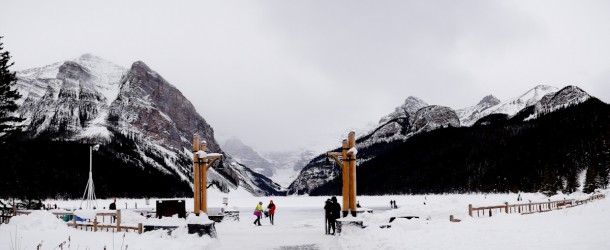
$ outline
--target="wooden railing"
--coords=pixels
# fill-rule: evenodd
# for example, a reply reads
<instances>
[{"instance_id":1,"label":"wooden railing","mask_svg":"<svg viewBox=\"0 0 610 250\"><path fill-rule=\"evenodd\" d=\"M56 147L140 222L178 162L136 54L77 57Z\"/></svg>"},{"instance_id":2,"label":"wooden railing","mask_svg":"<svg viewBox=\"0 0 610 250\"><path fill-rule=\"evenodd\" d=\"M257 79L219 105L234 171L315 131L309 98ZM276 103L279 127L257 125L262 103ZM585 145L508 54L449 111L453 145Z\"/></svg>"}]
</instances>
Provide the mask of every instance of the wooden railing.
<instances>
[{"instance_id":1,"label":"wooden railing","mask_svg":"<svg viewBox=\"0 0 610 250\"><path fill-rule=\"evenodd\" d=\"M143 229L142 223L138 223L137 226L129 226L121 225L121 210L116 210L116 212L104 212L96 213L93 222L89 221L77 222L77 216L74 216L74 211L52 211L51 213L59 218L65 216L71 216L72 221L67 223L67 225L76 228L87 231L94 231L92 232L101 231L104 229L107 231L119 232L123 230L128 233L130 229L140 234L142 233ZM14 215L28 215L33 211L21 210L14 211ZM105 224L105 217L109 217L108 219L111 224ZM102 217L102 223L98 222L98 217ZM112 224L113 218L116 222L113 226ZM11 216L7 216L7 223Z\"/></svg>"},{"instance_id":2,"label":"wooden railing","mask_svg":"<svg viewBox=\"0 0 610 250\"><path fill-rule=\"evenodd\" d=\"M469 216L474 217L472 216L476 214L477 217L484 216L488 216L490 217L494 214L500 213L504 213L508 214L512 213L529 214L537 212L544 212L561 209L565 207L571 207L584 204L596 200L605 198L605 194L595 194L586 199L582 200L577 200L573 199L543 202L518 204L514 204L510 205L506 201L504 205L489 206L481 207L473 207L472 204L469 204L468 211Z\"/></svg>"}]
</instances>

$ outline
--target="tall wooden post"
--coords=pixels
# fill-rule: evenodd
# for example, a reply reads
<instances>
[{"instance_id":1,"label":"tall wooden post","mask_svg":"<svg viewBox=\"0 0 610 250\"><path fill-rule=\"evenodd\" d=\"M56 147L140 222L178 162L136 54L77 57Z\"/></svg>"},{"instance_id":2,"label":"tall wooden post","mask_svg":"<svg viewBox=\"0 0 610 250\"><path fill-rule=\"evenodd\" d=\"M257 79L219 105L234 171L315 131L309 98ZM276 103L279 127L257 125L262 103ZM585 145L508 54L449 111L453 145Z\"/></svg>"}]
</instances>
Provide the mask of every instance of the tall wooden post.
<instances>
[{"instance_id":1,"label":"tall wooden post","mask_svg":"<svg viewBox=\"0 0 610 250\"><path fill-rule=\"evenodd\" d=\"M349 148L347 147L349 146L348 142L349 141L344 139L342 142L342 160L343 158L342 165L342 172L343 184L342 191L343 205L342 209L343 213L343 217L346 217L348 214L350 206L350 185L349 164L347 152Z\"/></svg>"},{"instance_id":2,"label":"tall wooden post","mask_svg":"<svg viewBox=\"0 0 610 250\"><path fill-rule=\"evenodd\" d=\"M199 216L199 211L201 211L200 195L201 187L200 178L201 180L200 173L199 158L197 154L200 148L199 137L196 133L194 136L193 143L193 152L194 156L193 171L193 175L194 181L193 185L194 197L194 213Z\"/></svg>"},{"instance_id":3,"label":"tall wooden post","mask_svg":"<svg viewBox=\"0 0 610 250\"><path fill-rule=\"evenodd\" d=\"M356 186L356 154L349 154L348 159L349 169L348 167L349 175L349 201L351 213L355 217L357 213L356 200L357 193ZM353 131L348 134L348 150L355 147L355 134Z\"/></svg>"},{"instance_id":4,"label":"tall wooden post","mask_svg":"<svg viewBox=\"0 0 610 250\"><path fill-rule=\"evenodd\" d=\"M119 232L121 231L121 210L116 210L116 231Z\"/></svg>"},{"instance_id":5,"label":"tall wooden post","mask_svg":"<svg viewBox=\"0 0 610 250\"><path fill-rule=\"evenodd\" d=\"M202 167L200 164L200 176L201 174L200 186L201 190L200 193L201 198L200 199L200 209L207 214L207 175L208 163L209 163L207 158L203 159ZM205 151L207 151L207 142L203 141L201 144L200 150Z\"/></svg>"}]
</instances>

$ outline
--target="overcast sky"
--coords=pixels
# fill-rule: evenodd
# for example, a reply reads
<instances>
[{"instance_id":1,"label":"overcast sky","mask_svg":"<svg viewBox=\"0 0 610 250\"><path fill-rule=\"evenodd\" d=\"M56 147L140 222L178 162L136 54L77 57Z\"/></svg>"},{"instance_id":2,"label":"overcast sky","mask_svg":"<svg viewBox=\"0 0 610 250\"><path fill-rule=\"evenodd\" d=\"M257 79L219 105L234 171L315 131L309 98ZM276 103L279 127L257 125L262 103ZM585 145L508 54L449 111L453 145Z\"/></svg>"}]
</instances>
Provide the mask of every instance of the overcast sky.
<instances>
[{"instance_id":1,"label":"overcast sky","mask_svg":"<svg viewBox=\"0 0 610 250\"><path fill-rule=\"evenodd\" d=\"M324 150L340 145L340 137L352 129L361 129L388 113L410 96L416 96L431 104L445 105L456 109L476 104L485 95L492 94L502 100L517 96L540 84L562 87L573 83L606 102L610 102L610 1L452 1L229 1L56 1L0 0L0 36L4 36L5 49L11 52L16 70L37 67L91 53L126 67L140 59L180 90L195 106L200 114L212 125L221 141L230 136L236 136L259 151L306 149Z\"/></svg>"}]
</instances>

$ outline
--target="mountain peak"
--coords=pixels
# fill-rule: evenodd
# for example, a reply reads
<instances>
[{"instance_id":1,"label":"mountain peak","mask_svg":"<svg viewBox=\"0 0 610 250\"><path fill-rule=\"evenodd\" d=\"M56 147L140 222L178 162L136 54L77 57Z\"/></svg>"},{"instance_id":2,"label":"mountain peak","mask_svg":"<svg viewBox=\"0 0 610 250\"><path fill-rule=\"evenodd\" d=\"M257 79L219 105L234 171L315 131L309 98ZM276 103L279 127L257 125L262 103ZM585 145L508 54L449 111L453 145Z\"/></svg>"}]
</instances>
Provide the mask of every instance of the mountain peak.
<instances>
[{"instance_id":1,"label":"mountain peak","mask_svg":"<svg viewBox=\"0 0 610 250\"><path fill-rule=\"evenodd\" d=\"M412 96L408 96L405 100L405 105L414 104L425 104L425 107L427 104L422 99Z\"/></svg>"},{"instance_id":2,"label":"mountain peak","mask_svg":"<svg viewBox=\"0 0 610 250\"><path fill-rule=\"evenodd\" d=\"M139 69L147 71L151 71L150 67L143 62L141 61L137 61L132 64L132 69Z\"/></svg>"},{"instance_id":3,"label":"mountain peak","mask_svg":"<svg viewBox=\"0 0 610 250\"><path fill-rule=\"evenodd\" d=\"M415 114L419 109L423 107L428 106L428 104L422 100L418 98L413 96L408 96L403 104L395 108L394 112L391 113L385 116L380 119L379 124L385 123L393 119L401 117L409 117Z\"/></svg>"},{"instance_id":4,"label":"mountain peak","mask_svg":"<svg viewBox=\"0 0 610 250\"><path fill-rule=\"evenodd\" d=\"M500 100L494 96L492 95L488 95L484 97L477 105L481 105L482 106L484 105L488 107L496 105L500 103Z\"/></svg>"},{"instance_id":5,"label":"mountain peak","mask_svg":"<svg viewBox=\"0 0 610 250\"><path fill-rule=\"evenodd\" d=\"M84 53L86 54L82 54L79 58L80 59L101 59L101 58L89 53Z\"/></svg>"},{"instance_id":6,"label":"mountain peak","mask_svg":"<svg viewBox=\"0 0 610 250\"><path fill-rule=\"evenodd\" d=\"M544 85L540 84L542 85L538 85L531 90L548 90L557 89L556 87L548 85Z\"/></svg>"}]
</instances>

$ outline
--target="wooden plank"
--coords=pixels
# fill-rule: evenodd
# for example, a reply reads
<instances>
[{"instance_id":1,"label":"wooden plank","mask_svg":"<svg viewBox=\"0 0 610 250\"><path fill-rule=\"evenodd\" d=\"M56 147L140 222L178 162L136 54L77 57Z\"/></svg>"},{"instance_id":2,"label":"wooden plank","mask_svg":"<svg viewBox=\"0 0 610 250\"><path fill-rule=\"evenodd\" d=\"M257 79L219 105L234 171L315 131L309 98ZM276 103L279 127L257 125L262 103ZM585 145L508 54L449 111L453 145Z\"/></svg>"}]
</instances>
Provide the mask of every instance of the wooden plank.
<instances>
[{"instance_id":1,"label":"wooden plank","mask_svg":"<svg viewBox=\"0 0 610 250\"><path fill-rule=\"evenodd\" d=\"M342 209L344 216L346 216L349 210L349 186L350 188L349 179L349 165L347 160L346 162L347 156L348 146L348 142L345 138L342 142L342 160L343 158L342 167L342 176L343 180L342 195L342 199L343 205Z\"/></svg>"},{"instance_id":2,"label":"wooden plank","mask_svg":"<svg viewBox=\"0 0 610 250\"><path fill-rule=\"evenodd\" d=\"M356 155L348 154L349 176L349 199L350 209L353 216L356 216L357 206L356 208L357 198L357 189L356 166ZM355 132L351 131L348 135L348 150L355 147Z\"/></svg>"},{"instance_id":3,"label":"wooden plank","mask_svg":"<svg viewBox=\"0 0 610 250\"><path fill-rule=\"evenodd\" d=\"M193 174L194 182L193 186L194 196L194 213L199 216L200 206L200 192L201 188L200 177L199 157L196 153L199 151L200 147L199 138L198 134L194 134L193 145L193 151L194 155L193 162L194 160L193 167Z\"/></svg>"},{"instance_id":4,"label":"wooden plank","mask_svg":"<svg viewBox=\"0 0 610 250\"><path fill-rule=\"evenodd\" d=\"M121 210L117 210L116 217L117 217L116 220L116 228L117 232L120 232L121 230L121 225L120 227L121 221Z\"/></svg>"},{"instance_id":5,"label":"wooden plank","mask_svg":"<svg viewBox=\"0 0 610 250\"><path fill-rule=\"evenodd\" d=\"M200 189L201 187L200 193L201 197L200 198L200 209L207 214L207 175L208 163L209 159L208 157L204 157L203 162L203 166L201 166L200 173L201 177L200 184ZM200 150L206 151L208 150L207 145L207 144L204 140L201 144L201 146Z\"/></svg>"}]
</instances>

